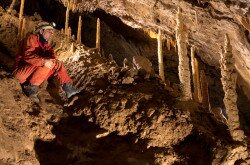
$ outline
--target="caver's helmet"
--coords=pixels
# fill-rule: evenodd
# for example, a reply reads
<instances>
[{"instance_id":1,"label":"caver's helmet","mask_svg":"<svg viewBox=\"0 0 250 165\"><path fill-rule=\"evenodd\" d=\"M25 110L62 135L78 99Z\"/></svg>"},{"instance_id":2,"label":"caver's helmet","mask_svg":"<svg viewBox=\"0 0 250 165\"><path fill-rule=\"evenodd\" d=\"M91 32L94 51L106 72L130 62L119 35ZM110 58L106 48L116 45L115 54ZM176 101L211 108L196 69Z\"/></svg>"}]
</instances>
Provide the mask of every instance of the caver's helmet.
<instances>
[{"instance_id":1,"label":"caver's helmet","mask_svg":"<svg viewBox=\"0 0 250 165\"><path fill-rule=\"evenodd\" d=\"M56 26L57 25L53 22L50 23L46 22L42 22L38 23L39 24L35 27L35 31L38 31L42 29L44 30L49 29L54 29Z\"/></svg>"}]
</instances>

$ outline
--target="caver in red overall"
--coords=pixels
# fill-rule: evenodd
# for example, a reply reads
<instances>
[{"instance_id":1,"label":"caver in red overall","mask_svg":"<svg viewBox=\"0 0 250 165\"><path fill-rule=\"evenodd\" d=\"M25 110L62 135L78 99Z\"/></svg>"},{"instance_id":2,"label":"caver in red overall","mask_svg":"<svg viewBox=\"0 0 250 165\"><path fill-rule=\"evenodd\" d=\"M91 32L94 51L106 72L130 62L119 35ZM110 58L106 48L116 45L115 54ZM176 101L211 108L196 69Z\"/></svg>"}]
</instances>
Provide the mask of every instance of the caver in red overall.
<instances>
[{"instance_id":1,"label":"caver in red overall","mask_svg":"<svg viewBox=\"0 0 250 165\"><path fill-rule=\"evenodd\" d=\"M60 61L55 58L54 52L52 48L50 47L46 41L43 43L39 39L39 35L37 34L38 35L31 34L23 40L21 46L18 59L17 60L17 64L15 69L13 73L14 73L15 77L19 80L21 84L25 83L27 80L30 84L38 86L53 74L59 81L62 86L65 83L71 83L72 81L68 75L66 70ZM55 65L53 69L48 68L44 66L45 62L48 59L54 59L54 61Z\"/></svg>"},{"instance_id":2,"label":"caver in red overall","mask_svg":"<svg viewBox=\"0 0 250 165\"><path fill-rule=\"evenodd\" d=\"M36 97L34 102L40 102L36 95L39 85L46 80L53 74L59 81L62 86L62 88L66 93L68 98L75 94L79 92L71 86L72 81L68 75L66 70L60 61L56 59L53 49L49 46L47 41L45 38L49 36L50 38L53 34L53 27L50 25L42 25L39 30L40 30L39 34L32 34L28 36L22 41L19 52L17 61L16 66L13 72L15 76L20 82L22 84L29 84L26 92L24 91L28 96ZM49 60L52 64L49 68L46 64Z\"/></svg>"}]
</instances>

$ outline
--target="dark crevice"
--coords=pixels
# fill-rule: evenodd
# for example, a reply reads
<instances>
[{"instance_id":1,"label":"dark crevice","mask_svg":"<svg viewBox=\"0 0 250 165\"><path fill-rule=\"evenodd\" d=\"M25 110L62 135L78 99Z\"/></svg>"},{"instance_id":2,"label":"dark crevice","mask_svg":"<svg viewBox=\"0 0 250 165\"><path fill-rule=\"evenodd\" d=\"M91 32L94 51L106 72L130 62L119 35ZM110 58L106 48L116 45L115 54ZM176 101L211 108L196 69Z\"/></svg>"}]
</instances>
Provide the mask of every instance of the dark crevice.
<instances>
[{"instance_id":1,"label":"dark crevice","mask_svg":"<svg viewBox=\"0 0 250 165\"><path fill-rule=\"evenodd\" d=\"M239 114L240 124L243 129L243 130L247 130L244 132L248 133L246 132L250 133L250 132L246 131L250 128L250 113L249 109L250 101L245 94L244 95L243 89L238 86L237 85L237 90L238 98L237 105L239 110Z\"/></svg>"},{"instance_id":2,"label":"dark crevice","mask_svg":"<svg viewBox=\"0 0 250 165\"><path fill-rule=\"evenodd\" d=\"M205 137L203 138L199 137L201 136L199 135L192 134L187 137L179 144L174 147L174 150L178 151L179 155L185 158L185 164L200 165L210 165L212 162L212 155L213 151L212 150L212 146L215 144L209 144L210 142L205 141Z\"/></svg>"},{"instance_id":3,"label":"dark crevice","mask_svg":"<svg viewBox=\"0 0 250 165\"><path fill-rule=\"evenodd\" d=\"M0 52L6 55L11 57L13 53L10 52L12 51L8 50L8 47L4 44L0 42Z\"/></svg>"},{"instance_id":4,"label":"dark crevice","mask_svg":"<svg viewBox=\"0 0 250 165\"><path fill-rule=\"evenodd\" d=\"M59 29L64 28L65 18L66 7L64 7L61 3L57 1L53 1L35 0L26 0L25 3L24 9L24 13L28 15L34 15L35 12L41 15L42 19L45 21L52 22L56 22L58 30Z\"/></svg>"},{"instance_id":5,"label":"dark crevice","mask_svg":"<svg viewBox=\"0 0 250 165\"><path fill-rule=\"evenodd\" d=\"M10 6L11 2L11 0L1 0L1 2L0 3L3 8L6 9Z\"/></svg>"},{"instance_id":6,"label":"dark crevice","mask_svg":"<svg viewBox=\"0 0 250 165\"><path fill-rule=\"evenodd\" d=\"M93 16L98 17L110 27L115 33L120 34L126 38L127 40L131 40L135 42L144 42L148 40L149 39L142 30L136 29L134 29L123 23L118 17L114 16L111 15L107 13L103 10L100 10L100 9L93 12Z\"/></svg>"},{"instance_id":7,"label":"dark crevice","mask_svg":"<svg viewBox=\"0 0 250 165\"><path fill-rule=\"evenodd\" d=\"M192 6L200 7L201 8L205 9L210 5L209 2L204 1L200 0L183 0L186 2L192 4Z\"/></svg>"},{"instance_id":8,"label":"dark crevice","mask_svg":"<svg viewBox=\"0 0 250 165\"><path fill-rule=\"evenodd\" d=\"M250 35L248 30L244 30L245 35L248 42L249 44L250 42L250 36L249 38Z\"/></svg>"}]
</instances>

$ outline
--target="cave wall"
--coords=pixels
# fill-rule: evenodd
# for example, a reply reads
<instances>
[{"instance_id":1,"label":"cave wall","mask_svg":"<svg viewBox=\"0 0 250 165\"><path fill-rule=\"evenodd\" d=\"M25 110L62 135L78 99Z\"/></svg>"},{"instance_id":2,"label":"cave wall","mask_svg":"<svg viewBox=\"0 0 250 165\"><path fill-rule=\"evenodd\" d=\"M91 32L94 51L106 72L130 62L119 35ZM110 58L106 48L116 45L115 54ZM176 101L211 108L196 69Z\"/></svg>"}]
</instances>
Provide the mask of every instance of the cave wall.
<instances>
[{"instance_id":1,"label":"cave wall","mask_svg":"<svg viewBox=\"0 0 250 165\"><path fill-rule=\"evenodd\" d=\"M91 13L87 12L80 13L78 12L70 12L70 25L72 28L73 34L76 34L78 18L79 14L83 16L82 40L85 45L89 47L94 47L95 45L96 21L97 17L101 18L101 49L103 56L108 57L109 54L112 54L117 63L121 66L124 58L127 58L131 64L133 56L138 55L146 56L152 63L157 74L158 70L157 50L156 52L157 44L157 40L149 37L143 30L136 28L132 28L126 24L124 24L124 20L108 13L104 10L99 9ZM32 15L37 11L45 21L56 21L58 29L64 28L65 12L66 8L62 4L57 1L44 1L40 0L34 1L30 0L26 0L24 14L28 15ZM208 79L211 105L213 107L223 107L223 93L220 80L220 72L212 63L212 66L206 65L207 61L205 58L214 58L211 56L202 54L204 50L196 52L206 69L206 75ZM165 65L165 77L173 83L179 84L178 73L177 66L178 68L178 56L173 46L169 52L166 47L166 42L163 43L163 53ZM238 105L242 115L242 119L248 117L248 110L246 106L249 102L248 95L243 94L245 93L248 86L245 84L239 86L238 92L240 96ZM10 1L5 0L1 2L6 9L9 5ZM13 57L15 56L15 52L11 51L8 54ZM240 76L239 80L239 84L245 81ZM165 35L171 35L171 32L166 32ZM15 8L18 10L18 0ZM203 45L209 46L210 42ZM158 19L158 24L162 24L161 23ZM206 7L210 6L206 3ZM197 6L201 8L205 6ZM56 8L60 10L53 10ZM11 29L15 31L17 29ZM191 37L189 41L192 41ZM7 49L1 49L6 51Z\"/></svg>"}]
</instances>

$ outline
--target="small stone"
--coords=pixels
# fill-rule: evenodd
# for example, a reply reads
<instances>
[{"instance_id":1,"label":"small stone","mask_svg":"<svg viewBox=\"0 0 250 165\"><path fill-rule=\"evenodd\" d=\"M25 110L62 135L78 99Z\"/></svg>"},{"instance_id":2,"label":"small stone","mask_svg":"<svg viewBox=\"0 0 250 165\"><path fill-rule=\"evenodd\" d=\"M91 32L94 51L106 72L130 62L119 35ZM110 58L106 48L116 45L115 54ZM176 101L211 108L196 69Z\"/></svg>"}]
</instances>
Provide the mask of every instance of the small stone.
<instances>
[{"instance_id":1,"label":"small stone","mask_svg":"<svg viewBox=\"0 0 250 165\"><path fill-rule=\"evenodd\" d=\"M108 95L110 96L108 97L114 97L114 94L112 93Z\"/></svg>"},{"instance_id":2,"label":"small stone","mask_svg":"<svg viewBox=\"0 0 250 165\"><path fill-rule=\"evenodd\" d=\"M103 93L103 90L99 90L98 93L99 94Z\"/></svg>"},{"instance_id":3,"label":"small stone","mask_svg":"<svg viewBox=\"0 0 250 165\"><path fill-rule=\"evenodd\" d=\"M128 78L123 79L122 84L132 84L134 82L134 78L130 77L126 77Z\"/></svg>"}]
</instances>

